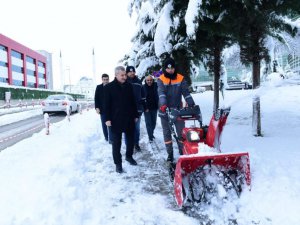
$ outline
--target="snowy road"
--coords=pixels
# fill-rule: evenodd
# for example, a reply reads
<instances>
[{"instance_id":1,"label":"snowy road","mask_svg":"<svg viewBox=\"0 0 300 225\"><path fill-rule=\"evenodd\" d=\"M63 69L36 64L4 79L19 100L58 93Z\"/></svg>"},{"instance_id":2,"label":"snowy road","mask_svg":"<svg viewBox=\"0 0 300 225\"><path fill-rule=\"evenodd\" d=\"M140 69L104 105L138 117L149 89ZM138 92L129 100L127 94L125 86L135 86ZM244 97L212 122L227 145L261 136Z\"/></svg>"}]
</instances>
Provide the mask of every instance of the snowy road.
<instances>
[{"instance_id":1,"label":"snowy road","mask_svg":"<svg viewBox=\"0 0 300 225\"><path fill-rule=\"evenodd\" d=\"M13 145L22 140L30 137L35 133L40 132L44 127L45 129L43 114L35 116L26 119L17 121L12 123L1 126L0 127L0 151L1 151L8 147ZM56 123L65 119L65 115L59 114L51 114L50 117L50 121L52 124ZM15 117L18 117L18 114L16 114Z\"/></svg>"}]
</instances>

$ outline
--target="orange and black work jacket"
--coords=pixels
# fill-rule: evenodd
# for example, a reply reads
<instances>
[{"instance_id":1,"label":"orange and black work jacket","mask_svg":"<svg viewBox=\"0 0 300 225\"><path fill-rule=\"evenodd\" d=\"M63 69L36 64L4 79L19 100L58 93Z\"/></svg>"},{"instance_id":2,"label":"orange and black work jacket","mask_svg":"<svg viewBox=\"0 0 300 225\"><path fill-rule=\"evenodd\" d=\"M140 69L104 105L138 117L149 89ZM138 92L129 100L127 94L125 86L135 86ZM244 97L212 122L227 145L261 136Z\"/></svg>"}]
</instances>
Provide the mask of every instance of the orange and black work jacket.
<instances>
[{"instance_id":1,"label":"orange and black work jacket","mask_svg":"<svg viewBox=\"0 0 300 225\"><path fill-rule=\"evenodd\" d=\"M168 78L163 74L158 78L157 83L158 87L159 103L159 107L163 105L167 105L168 108L181 108L182 106L182 95L188 104L189 105L193 105L195 104L193 99L189 92L187 83L185 80L183 75L177 73L176 79L171 80L173 79ZM163 115L160 111L159 115L161 116Z\"/></svg>"}]
</instances>

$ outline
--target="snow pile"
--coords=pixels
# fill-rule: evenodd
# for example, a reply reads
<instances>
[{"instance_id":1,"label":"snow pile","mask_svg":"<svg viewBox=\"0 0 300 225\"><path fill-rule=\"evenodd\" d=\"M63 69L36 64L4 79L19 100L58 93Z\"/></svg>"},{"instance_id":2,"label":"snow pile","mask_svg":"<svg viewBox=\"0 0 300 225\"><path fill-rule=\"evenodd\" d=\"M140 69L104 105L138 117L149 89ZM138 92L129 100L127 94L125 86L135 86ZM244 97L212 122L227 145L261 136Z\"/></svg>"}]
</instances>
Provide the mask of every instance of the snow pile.
<instances>
[{"instance_id":1,"label":"snow pile","mask_svg":"<svg viewBox=\"0 0 300 225\"><path fill-rule=\"evenodd\" d=\"M225 96L226 102L231 105L231 111L222 135L221 150L225 153L249 152L252 182L250 191L244 190L240 198L229 198L210 205L201 205L187 214L178 210L174 199L173 188L168 177L168 173L165 163L166 155L159 118L155 133L157 149L150 146L143 120L141 124L141 140L142 152L134 155L139 165L135 167L130 166L123 158L125 173L120 175L115 172L110 145L105 141L101 131L99 116L92 110L73 115L70 123L66 120L50 125L50 135L46 135L44 130L30 138L0 152L0 225L34 225L38 224L69 225L128 224L132 225L151 224L171 225L176 224L232 224L295 225L299 224L300 198L300 156L298 139L300 131L300 86L283 82L280 87L267 86L259 90L261 102L262 124L263 137L253 137L251 128L252 120L252 96L257 93L252 90L226 91ZM208 91L203 93L193 95L196 103L200 105L204 124L208 124L212 115L213 103L213 91ZM219 187L219 196L222 200L225 195L223 188ZM178 152L174 144L175 157L178 158ZM125 146L122 145L122 153L124 157Z\"/></svg>"}]
</instances>

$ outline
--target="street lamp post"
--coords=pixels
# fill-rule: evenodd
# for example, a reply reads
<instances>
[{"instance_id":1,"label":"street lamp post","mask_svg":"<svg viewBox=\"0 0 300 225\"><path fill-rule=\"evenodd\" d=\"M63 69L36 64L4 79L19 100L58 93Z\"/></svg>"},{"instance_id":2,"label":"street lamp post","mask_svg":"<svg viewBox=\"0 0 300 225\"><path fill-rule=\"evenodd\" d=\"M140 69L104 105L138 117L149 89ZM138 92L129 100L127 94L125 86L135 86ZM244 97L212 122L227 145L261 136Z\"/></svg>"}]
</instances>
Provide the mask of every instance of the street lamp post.
<instances>
[{"instance_id":1,"label":"street lamp post","mask_svg":"<svg viewBox=\"0 0 300 225\"><path fill-rule=\"evenodd\" d=\"M69 74L69 91L71 94L71 80L70 71L70 67L68 66L66 70L68 70Z\"/></svg>"}]
</instances>

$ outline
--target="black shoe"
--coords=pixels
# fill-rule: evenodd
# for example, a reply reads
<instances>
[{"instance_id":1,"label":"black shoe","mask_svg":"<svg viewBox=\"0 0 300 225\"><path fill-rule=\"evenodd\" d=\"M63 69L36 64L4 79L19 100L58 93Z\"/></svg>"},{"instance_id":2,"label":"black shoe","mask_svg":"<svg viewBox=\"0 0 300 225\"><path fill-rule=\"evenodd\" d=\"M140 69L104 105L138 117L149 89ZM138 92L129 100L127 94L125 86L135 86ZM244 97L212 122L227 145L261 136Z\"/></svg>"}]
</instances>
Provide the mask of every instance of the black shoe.
<instances>
[{"instance_id":1,"label":"black shoe","mask_svg":"<svg viewBox=\"0 0 300 225\"><path fill-rule=\"evenodd\" d=\"M116 172L119 173L123 173L122 164L116 164Z\"/></svg>"},{"instance_id":2,"label":"black shoe","mask_svg":"<svg viewBox=\"0 0 300 225\"><path fill-rule=\"evenodd\" d=\"M137 144L135 144L134 147L137 152L140 152L141 150L140 146Z\"/></svg>"},{"instance_id":3,"label":"black shoe","mask_svg":"<svg viewBox=\"0 0 300 225\"><path fill-rule=\"evenodd\" d=\"M169 154L167 158L167 162L173 163L174 159L173 155L171 155Z\"/></svg>"},{"instance_id":4,"label":"black shoe","mask_svg":"<svg viewBox=\"0 0 300 225\"><path fill-rule=\"evenodd\" d=\"M167 162L169 163L168 166L168 171L170 178L171 182L175 181L174 180L176 165L176 164L172 162Z\"/></svg>"},{"instance_id":5,"label":"black shoe","mask_svg":"<svg viewBox=\"0 0 300 225\"><path fill-rule=\"evenodd\" d=\"M137 162L131 157L127 157L124 159L130 163L130 165L137 165Z\"/></svg>"}]
</instances>

